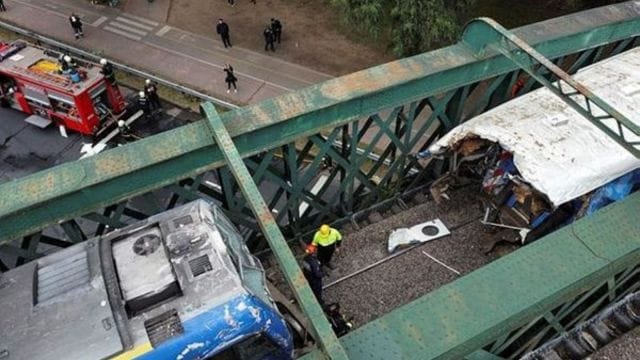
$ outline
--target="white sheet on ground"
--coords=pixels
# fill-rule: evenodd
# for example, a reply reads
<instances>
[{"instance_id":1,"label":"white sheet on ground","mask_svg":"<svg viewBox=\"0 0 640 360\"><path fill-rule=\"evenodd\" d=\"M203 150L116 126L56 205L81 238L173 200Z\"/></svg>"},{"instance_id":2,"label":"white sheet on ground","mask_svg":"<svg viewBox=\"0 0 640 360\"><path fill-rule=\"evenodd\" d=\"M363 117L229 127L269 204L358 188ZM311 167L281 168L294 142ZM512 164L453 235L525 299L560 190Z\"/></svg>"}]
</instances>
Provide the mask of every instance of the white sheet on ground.
<instances>
[{"instance_id":1,"label":"white sheet on ground","mask_svg":"<svg viewBox=\"0 0 640 360\"><path fill-rule=\"evenodd\" d=\"M430 147L430 152L439 153L468 136L474 134L482 138L499 143L504 148L514 154L514 162L523 178L530 182L535 188L545 194L554 205L558 206L589 192L630 171L640 167L640 161L546 88L541 88L506 103L459 125ZM636 124L640 125L640 46L586 68L575 75L576 79ZM630 135L629 140L638 142L638 137Z\"/></svg>"}]
</instances>

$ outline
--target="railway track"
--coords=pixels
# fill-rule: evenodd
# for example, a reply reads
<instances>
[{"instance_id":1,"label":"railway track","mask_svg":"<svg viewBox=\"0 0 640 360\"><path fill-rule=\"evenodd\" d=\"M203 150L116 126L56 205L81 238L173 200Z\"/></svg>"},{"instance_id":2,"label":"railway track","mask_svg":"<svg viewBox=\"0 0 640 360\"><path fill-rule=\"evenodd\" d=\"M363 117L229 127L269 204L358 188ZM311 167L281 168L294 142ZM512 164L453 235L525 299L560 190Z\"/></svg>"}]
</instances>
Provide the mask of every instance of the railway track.
<instances>
[{"instance_id":1,"label":"railway track","mask_svg":"<svg viewBox=\"0 0 640 360\"><path fill-rule=\"evenodd\" d=\"M437 204L426 195L426 187L420 192L415 193L406 201L389 202L386 206L377 206L367 214L354 217L354 223L343 226L344 243L338 255L334 256L335 269L324 279L324 302L339 302L346 315L353 318L357 327L446 284L516 249L514 245L501 245L494 251L487 254L485 250L498 234L489 232L480 222L482 213L479 207L471 206L478 188L471 186L452 191L449 203ZM445 237L399 250L393 254L387 253L387 239L392 230L402 227L410 227L436 218L442 220L452 234ZM288 293L277 266L270 266L267 273L270 279L279 286L284 293ZM294 248L298 256L303 257L302 246ZM273 260L266 263L273 265Z\"/></svg>"}]
</instances>

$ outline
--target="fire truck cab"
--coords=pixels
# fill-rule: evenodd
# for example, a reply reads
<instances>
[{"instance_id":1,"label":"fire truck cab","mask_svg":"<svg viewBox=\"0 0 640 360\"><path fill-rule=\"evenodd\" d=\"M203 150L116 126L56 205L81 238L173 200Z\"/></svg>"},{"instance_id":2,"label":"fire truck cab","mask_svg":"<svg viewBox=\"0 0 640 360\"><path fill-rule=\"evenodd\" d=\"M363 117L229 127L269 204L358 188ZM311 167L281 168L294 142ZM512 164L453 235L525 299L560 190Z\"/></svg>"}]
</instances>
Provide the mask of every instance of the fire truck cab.
<instances>
[{"instance_id":1,"label":"fire truck cab","mask_svg":"<svg viewBox=\"0 0 640 360\"><path fill-rule=\"evenodd\" d=\"M29 122L41 127L44 127L52 123L83 134L90 135L95 134L107 120L123 113L126 107L125 100L116 84L110 83L101 72L101 68L90 63L72 61L65 64L63 59L54 53L28 44L22 41L17 41L10 43L0 43L0 98L2 106L8 106L31 115Z\"/></svg>"}]
</instances>

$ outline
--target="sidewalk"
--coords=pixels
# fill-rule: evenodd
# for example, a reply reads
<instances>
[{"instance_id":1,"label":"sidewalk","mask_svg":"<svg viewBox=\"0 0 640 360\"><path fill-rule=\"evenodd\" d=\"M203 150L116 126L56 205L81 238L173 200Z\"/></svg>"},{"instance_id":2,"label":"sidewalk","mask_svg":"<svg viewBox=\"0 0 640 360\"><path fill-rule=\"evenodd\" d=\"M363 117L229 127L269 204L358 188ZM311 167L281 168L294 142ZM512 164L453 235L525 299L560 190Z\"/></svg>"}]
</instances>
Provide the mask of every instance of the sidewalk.
<instances>
[{"instance_id":1,"label":"sidewalk","mask_svg":"<svg viewBox=\"0 0 640 360\"><path fill-rule=\"evenodd\" d=\"M152 3L142 0L129 0L120 10L76 0L5 0L8 12L0 12L0 19L37 33L59 40L156 75L210 95L240 105L250 104L329 79L333 76L278 59L273 53L265 54L235 47L228 49L224 47L212 28L212 37L206 37L181 30L165 23L171 7L170 0L157 0ZM222 68L225 63L233 64L238 80L238 93L227 94ZM83 18L85 38L75 40L68 19L72 11Z\"/></svg>"}]
</instances>

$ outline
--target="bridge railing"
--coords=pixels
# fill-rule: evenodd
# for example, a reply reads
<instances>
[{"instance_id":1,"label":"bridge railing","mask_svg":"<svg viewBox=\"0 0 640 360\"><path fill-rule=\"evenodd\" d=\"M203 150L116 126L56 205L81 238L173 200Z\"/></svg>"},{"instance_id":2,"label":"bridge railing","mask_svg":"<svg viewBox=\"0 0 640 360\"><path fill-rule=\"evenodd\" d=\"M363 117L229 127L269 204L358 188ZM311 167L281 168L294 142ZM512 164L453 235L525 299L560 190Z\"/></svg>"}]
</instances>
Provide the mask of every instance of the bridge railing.
<instances>
[{"instance_id":1,"label":"bridge railing","mask_svg":"<svg viewBox=\"0 0 640 360\"><path fill-rule=\"evenodd\" d=\"M281 228L288 237L301 236L325 222L342 221L372 205L418 188L446 169L446 163L434 161L423 167L409 155L423 149L454 126L536 86L530 79L513 94L514 86L523 74L510 60L499 54L476 55L468 45L475 34L467 34L466 42L365 70L222 114L221 118ZM261 240L259 228L233 176L225 166L222 151L208 135L204 122L198 122L111 150L93 157L62 165L0 186L0 252L13 256L20 263L42 255L40 244L63 247L193 199L205 198L222 203L228 214L243 230L255 251L267 245ZM588 11L515 29L515 33L571 74L582 67L637 45L640 26L640 9L631 2ZM312 187L321 173L325 176L324 186Z\"/></svg>"}]
</instances>

